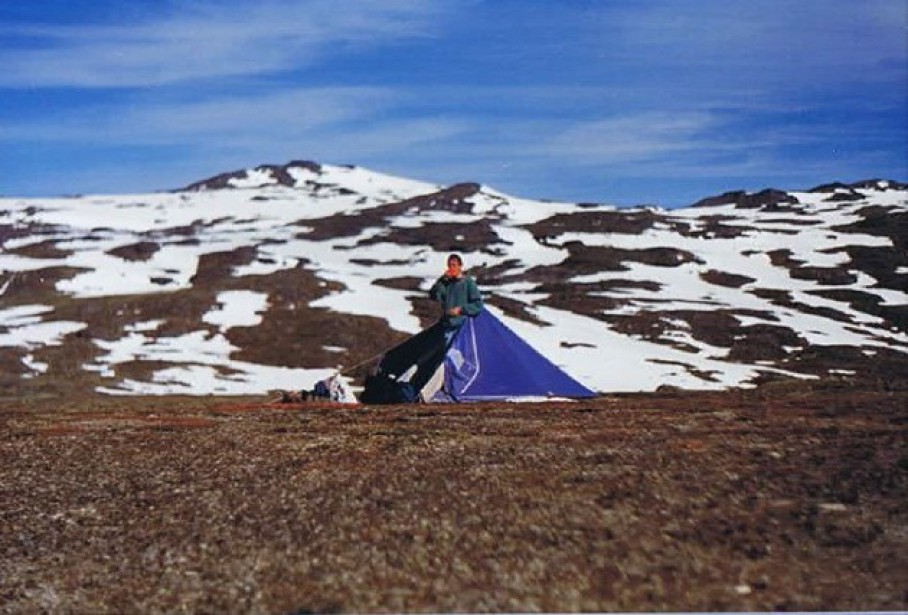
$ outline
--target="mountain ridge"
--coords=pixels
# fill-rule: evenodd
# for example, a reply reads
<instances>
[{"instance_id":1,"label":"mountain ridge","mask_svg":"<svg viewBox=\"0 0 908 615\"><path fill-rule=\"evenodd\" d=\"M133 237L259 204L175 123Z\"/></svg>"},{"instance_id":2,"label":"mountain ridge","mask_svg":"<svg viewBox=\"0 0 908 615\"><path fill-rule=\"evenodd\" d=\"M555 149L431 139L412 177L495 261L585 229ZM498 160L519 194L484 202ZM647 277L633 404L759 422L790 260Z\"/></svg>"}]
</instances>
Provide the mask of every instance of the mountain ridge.
<instances>
[{"instance_id":1,"label":"mountain ridge","mask_svg":"<svg viewBox=\"0 0 908 615\"><path fill-rule=\"evenodd\" d=\"M309 171L317 175L321 173L324 165L310 160L292 160L284 164L268 163L221 173L191 183L170 192L187 192L229 189L258 188L270 185L279 185L287 187L302 187L299 180L292 175L291 170L298 169ZM756 191L735 190L705 197L685 207L704 207L734 203L744 207L752 207L777 204L781 202L794 202L788 191L773 187L769 187ZM849 183L837 181L821 184L808 189L790 191L811 193L826 192L836 195L832 200L861 200L857 189L908 190L908 184L891 179L873 178L854 181ZM462 181L446 187L438 185L440 189L457 187L463 185L481 187L480 182ZM580 207L595 207L605 203L583 202L575 204ZM340 165L341 169L363 169L355 165ZM256 175L261 183L253 186L248 185ZM622 208L627 209L650 206L641 204Z\"/></svg>"},{"instance_id":2,"label":"mountain ridge","mask_svg":"<svg viewBox=\"0 0 908 615\"><path fill-rule=\"evenodd\" d=\"M0 388L15 392L72 385L106 393L248 393L302 387L339 369L347 370L432 322L438 313L424 294L448 252L462 252L490 307L520 334L586 384L600 391L753 386L780 378L872 378L896 387L908 358L908 257L905 252L908 186L892 179L826 183L806 191L734 191L706 198L686 208L592 206L513 197L473 182L445 186L392 176L353 166L334 166L299 160L218 174L167 193L58 199L0 199L0 360L5 372ZM368 365L350 372L360 382Z\"/></svg>"}]
</instances>

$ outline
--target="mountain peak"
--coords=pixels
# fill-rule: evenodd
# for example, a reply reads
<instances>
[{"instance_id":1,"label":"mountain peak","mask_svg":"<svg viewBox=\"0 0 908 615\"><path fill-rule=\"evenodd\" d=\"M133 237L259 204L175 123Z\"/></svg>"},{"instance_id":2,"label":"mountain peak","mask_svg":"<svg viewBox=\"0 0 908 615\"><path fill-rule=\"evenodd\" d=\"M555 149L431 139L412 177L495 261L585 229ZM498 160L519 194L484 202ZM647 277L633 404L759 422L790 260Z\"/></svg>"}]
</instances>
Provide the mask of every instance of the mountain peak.
<instances>
[{"instance_id":1,"label":"mountain peak","mask_svg":"<svg viewBox=\"0 0 908 615\"><path fill-rule=\"evenodd\" d=\"M319 175L322 171L322 165L312 161L302 160L293 160L283 165L271 164L263 164L250 169L241 169L227 172L194 182L182 188L177 189L176 192L195 192L213 190L245 188L258 188L270 185L280 185L288 187L297 187L302 173Z\"/></svg>"},{"instance_id":2,"label":"mountain peak","mask_svg":"<svg viewBox=\"0 0 908 615\"><path fill-rule=\"evenodd\" d=\"M767 188L752 194L743 190L731 191L702 199L689 206L695 208L716 207L732 205L737 209L757 209L769 212L786 210L803 202L795 194L822 194L829 195L823 200L827 202L846 202L866 200L871 193L908 190L908 184L892 180L882 179L870 179L849 183L837 181L820 185L805 191L794 191L794 193L773 188Z\"/></svg>"},{"instance_id":3,"label":"mountain peak","mask_svg":"<svg viewBox=\"0 0 908 615\"><path fill-rule=\"evenodd\" d=\"M744 190L727 192L720 195L709 197L696 202L691 206L696 208L732 205L741 209L783 209L785 204L798 204L800 200L784 191L772 188L768 188L755 193L748 193Z\"/></svg>"},{"instance_id":4,"label":"mountain peak","mask_svg":"<svg viewBox=\"0 0 908 615\"><path fill-rule=\"evenodd\" d=\"M811 188L808 192L818 194L829 194L825 201L840 202L864 200L870 192L885 192L895 190L905 190L908 185L896 181L883 179L867 179L848 184L841 182L833 182Z\"/></svg>"}]
</instances>

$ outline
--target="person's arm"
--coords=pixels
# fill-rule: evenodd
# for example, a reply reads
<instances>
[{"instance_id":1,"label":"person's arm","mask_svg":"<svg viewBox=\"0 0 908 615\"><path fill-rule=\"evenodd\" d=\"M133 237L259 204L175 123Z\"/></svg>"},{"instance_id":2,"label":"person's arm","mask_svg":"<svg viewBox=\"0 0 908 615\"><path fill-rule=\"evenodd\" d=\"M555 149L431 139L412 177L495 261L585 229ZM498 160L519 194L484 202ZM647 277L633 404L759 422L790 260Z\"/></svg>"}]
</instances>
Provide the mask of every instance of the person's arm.
<instances>
[{"instance_id":1,"label":"person's arm","mask_svg":"<svg viewBox=\"0 0 908 615\"><path fill-rule=\"evenodd\" d=\"M482 297L475 280L471 276L466 279L467 285L467 301L463 309L463 313L469 316L475 316L480 313L483 307Z\"/></svg>"},{"instance_id":2,"label":"person's arm","mask_svg":"<svg viewBox=\"0 0 908 615\"><path fill-rule=\"evenodd\" d=\"M440 276L432 286L429 292L429 297L435 301L443 302L445 298L447 289L445 282L445 276Z\"/></svg>"}]
</instances>

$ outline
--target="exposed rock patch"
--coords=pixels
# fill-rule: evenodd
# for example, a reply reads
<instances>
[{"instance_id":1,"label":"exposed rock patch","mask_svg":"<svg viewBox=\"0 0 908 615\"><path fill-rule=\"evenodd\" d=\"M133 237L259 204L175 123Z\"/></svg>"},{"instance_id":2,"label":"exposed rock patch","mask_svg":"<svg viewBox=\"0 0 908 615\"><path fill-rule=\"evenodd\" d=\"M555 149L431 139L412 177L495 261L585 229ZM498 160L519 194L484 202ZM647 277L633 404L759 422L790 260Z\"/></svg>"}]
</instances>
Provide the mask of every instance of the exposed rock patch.
<instances>
[{"instance_id":1,"label":"exposed rock patch","mask_svg":"<svg viewBox=\"0 0 908 615\"><path fill-rule=\"evenodd\" d=\"M663 220L663 216L658 216L649 210L614 211L610 210L602 211L582 211L571 214L558 214L546 219L524 227L528 229L538 241L544 241L569 232L592 233L603 233L640 234L653 226L657 220Z\"/></svg>"},{"instance_id":2,"label":"exposed rock patch","mask_svg":"<svg viewBox=\"0 0 908 615\"><path fill-rule=\"evenodd\" d=\"M700 273L700 277L709 283L725 287L734 288L738 288L750 283L756 282L756 279L748 276L733 274L712 269Z\"/></svg>"},{"instance_id":3,"label":"exposed rock patch","mask_svg":"<svg viewBox=\"0 0 908 615\"><path fill-rule=\"evenodd\" d=\"M298 235L308 240L321 241L337 238L358 236L367 229L388 227L391 218L409 213L412 215L429 210L435 210L459 213L470 213L473 206L466 200L480 188L477 184L459 184L434 193L397 202L359 210L355 212L302 221L298 224L308 229ZM485 219L485 225L489 226L489 221Z\"/></svg>"},{"instance_id":4,"label":"exposed rock patch","mask_svg":"<svg viewBox=\"0 0 908 615\"><path fill-rule=\"evenodd\" d=\"M358 242L357 247L384 243L419 246L426 245L439 252L461 252L465 253L491 251L496 244L503 243L488 220L484 219L476 222L464 223L427 223L417 228L409 227L391 227L383 233Z\"/></svg>"},{"instance_id":5,"label":"exposed rock patch","mask_svg":"<svg viewBox=\"0 0 908 615\"><path fill-rule=\"evenodd\" d=\"M107 253L129 261L148 261L160 248L160 243L148 241L143 241L118 247L108 251Z\"/></svg>"},{"instance_id":6,"label":"exposed rock patch","mask_svg":"<svg viewBox=\"0 0 908 615\"><path fill-rule=\"evenodd\" d=\"M216 175L212 177L195 182L175 191L186 192L229 189L234 189L233 180L245 180L250 172L246 168ZM315 162L307 161L292 161L284 165L265 164L257 167L253 171L268 172L278 185L294 187L296 182L288 170L295 167L309 170L317 174L321 173L321 166Z\"/></svg>"},{"instance_id":7,"label":"exposed rock patch","mask_svg":"<svg viewBox=\"0 0 908 615\"><path fill-rule=\"evenodd\" d=\"M25 245L15 249L5 251L12 254L28 258L43 259L61 259L71 255L73 251L62 249L57 245L57 240L47 240Z\"/></svg>"},{"instance_id":8,"label":"exposed rock patch","mask_svg":"<svg viewBox=\"0 0 908 615\"><path fill-rule=\"evenodd\" d=\"M791 206L799 203L798 199L786 192L770 188L751 194L744 191L730 191L717 196L708 197L694 203L691 207L708 207L733 204L736 208L747 209L760 209L764 211L787 211Z\"/></svg>"}]
</instances>

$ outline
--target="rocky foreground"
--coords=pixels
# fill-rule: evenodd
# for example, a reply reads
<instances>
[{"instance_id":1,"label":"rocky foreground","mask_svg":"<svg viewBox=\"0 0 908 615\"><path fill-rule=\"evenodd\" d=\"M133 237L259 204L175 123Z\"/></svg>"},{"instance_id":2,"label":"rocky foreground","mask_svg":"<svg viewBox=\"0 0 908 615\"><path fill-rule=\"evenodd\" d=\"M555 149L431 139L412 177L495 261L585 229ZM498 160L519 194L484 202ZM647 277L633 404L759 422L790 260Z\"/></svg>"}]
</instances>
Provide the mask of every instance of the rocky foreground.
<instances>
[{"instance_id":1,"label":"rocky foreground","mask_svg":"<svg viewBox=\"0 0 908 615\"><path fill-rule=\"evenodd\" d=\"M610 396L579 403L382 407L279 404L253 398L5 399L0 407L0 612L122 612L510 611L906 609L908 599L908 390L855 390L843 382L809 386L802 383L771 386L754 391Z\"/></svg>"}]
</instances>

